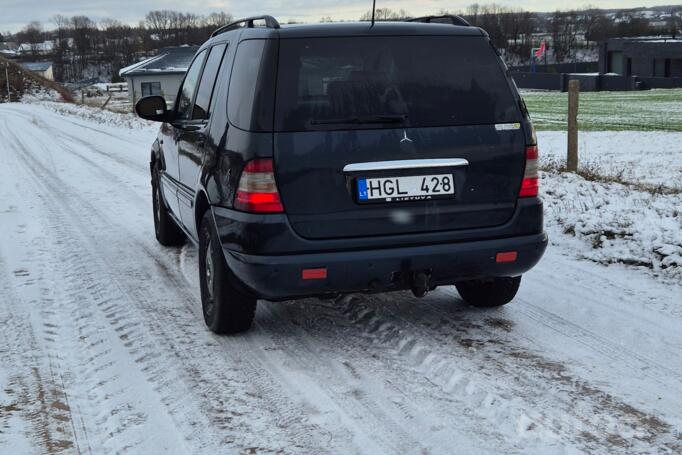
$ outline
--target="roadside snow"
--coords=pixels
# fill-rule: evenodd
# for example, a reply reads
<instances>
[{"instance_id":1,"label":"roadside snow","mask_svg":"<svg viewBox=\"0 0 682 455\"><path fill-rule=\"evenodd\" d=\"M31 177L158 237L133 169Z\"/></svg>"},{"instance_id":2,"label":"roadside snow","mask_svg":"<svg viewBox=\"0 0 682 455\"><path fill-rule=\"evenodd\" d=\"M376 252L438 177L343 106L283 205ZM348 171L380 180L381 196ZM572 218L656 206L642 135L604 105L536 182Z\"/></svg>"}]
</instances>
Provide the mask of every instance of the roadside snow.
<instances>
[{"instance_id":1,"label":"roadside snow","mask_svg":"<svg viewBox=\"0 0 682 455\"><path fill-rule=\"evenodd\" d=\"M46 102L50 101L57 102L61 99L61 95L55 90L43 87L40 87L24 94L21 98L21 103L31 103Z\"/></svg>"},{"instance_id":2,"label":"roadside snow","mask_svg":"<svg viewBox=\"0 0 682 455\"><path fill-rule=\"evenodd\" d=\"M107 110L89 106L39 100L29 98L27 102L37 106L51 110L63 116L74 117L107 126L117 128L121 133L121 129L148 132L154 137L158 131L159 124L143 120L132 113L118 113Z\"/></svg>"},{"instance_id":3,"label":"roadside snow","mask_svg":"<svg viewBox=\"0 0 682 455\"><path fill-rule=\"evenodd\" d=\"M600 176L617 179L625 184L587 180L572 173L542 172L541 195L545 203L545 220L552 244L563 248L579 257L607 265L617 263L644 268L663 280L682 281L682 133L621 131L617 132L581 132L579 136L579 155L580 167ZM538 132L541 168L556 168L566 160L566 132ZM638 190L638 184L657 186L671 194Z\"/></svg>"},{"instance_id":4,"label":"roadside snow","mask_svg":"<svg viewBox=\"0 0 682 455\"><path fill-rule=\"evenodd\" d=\"M682 282L682 194L653 194L616 183L605 183L588 181L573 173L542 173L541 194L545 204L546 226L553 244L575 253L580 257L604 264L618 263L644 267L651 270L655 276Z\"/></svg>"},{"instance_id":5,"label":"roadside snow","mask_svg":"<svg viewBox=\"0 0 682 455\"><path fill-rule=\"evenodd\" d=\"M581 167L588 168L606 176L617 176L623 180L632 183L646 183L671 188L682 188L682 132L605 131L603 132L580 132L578 141L579 159ZM565 131L542 131L537 133L539 146L541 164L549 164L559 162L566 162L567 136Z\"/></svg>"},{"instance_id":6,"label":"roadside snow","mask_svg":"<svg viewBox=\"0 0 682 455\"><path fill-rule=\"evenodd\" d=\"M545 195L552 246L538 266L524 276L520 293L511 305L483 312L464 304L453 287L440 288L418 301L408 292L272 303L260 301L253 330L235 337L217 337L203 327L198 286L196 247L163 248L154 239L148 165L149 146L156 133L156 125L76 106L0 104L0 312L0 454L8 453L273 453L310 454L497 453L551 454L680 453L682 449L682 344L680 286L651 279L650 274L619 265L606 267L574 256L590 249L589 240L566 234L555 221L559 216L580 218L588 201L607 201L640 210L632 194L611 184L597 187L574 176L545 175L542 188L556 191ZM639 225L636 229L672 229Z\"/></svg>"}]
</instances>

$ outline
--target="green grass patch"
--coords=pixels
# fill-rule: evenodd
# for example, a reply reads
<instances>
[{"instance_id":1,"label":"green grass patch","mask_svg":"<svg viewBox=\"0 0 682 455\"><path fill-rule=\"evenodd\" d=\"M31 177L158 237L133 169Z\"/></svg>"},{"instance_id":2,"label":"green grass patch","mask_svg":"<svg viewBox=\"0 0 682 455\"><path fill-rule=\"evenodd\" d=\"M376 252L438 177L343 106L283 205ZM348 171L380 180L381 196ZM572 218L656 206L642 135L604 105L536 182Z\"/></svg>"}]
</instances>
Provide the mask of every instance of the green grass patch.
<instances>
[{"instance_id":1,"label":"green grass patch","mask_svg":"<svg viewBox=\"0 0 682 455\"><path fill-rule=\"evenodd\" d=\"M578 121L580 130L585 131L682 131L682 89L637 91L627 92L585 92L580 94ZM522 95L527 105L535 126L539 130L566 130L567 106L568 94L559 92L523 91Z\"/></svg>"}]
</instances>

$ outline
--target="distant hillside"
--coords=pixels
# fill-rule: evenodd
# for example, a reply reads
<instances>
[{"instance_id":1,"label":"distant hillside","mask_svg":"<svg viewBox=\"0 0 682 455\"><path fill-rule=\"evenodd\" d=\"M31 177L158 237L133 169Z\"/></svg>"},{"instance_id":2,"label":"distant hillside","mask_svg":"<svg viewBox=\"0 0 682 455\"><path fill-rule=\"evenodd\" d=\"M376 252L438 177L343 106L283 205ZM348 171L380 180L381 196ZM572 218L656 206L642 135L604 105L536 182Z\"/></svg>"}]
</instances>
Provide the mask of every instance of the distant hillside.
<instances>
[{"instance_id":1,"label":"distant hillside","mask_svg":"<svg viewBox=\"0 0 682 455\"><path fill-rule=\"evenodd\" d=\"M15 62L0 56L0 102L7 102L8 95L6 74L9 78L9 91L10 101L18 101L26 94L36 93L48 90L52 90L58 93L65 102L74 102L73 95L59 83L46 79L39 75L25 69L20 65Z\"/></svg>"}]
</instances>

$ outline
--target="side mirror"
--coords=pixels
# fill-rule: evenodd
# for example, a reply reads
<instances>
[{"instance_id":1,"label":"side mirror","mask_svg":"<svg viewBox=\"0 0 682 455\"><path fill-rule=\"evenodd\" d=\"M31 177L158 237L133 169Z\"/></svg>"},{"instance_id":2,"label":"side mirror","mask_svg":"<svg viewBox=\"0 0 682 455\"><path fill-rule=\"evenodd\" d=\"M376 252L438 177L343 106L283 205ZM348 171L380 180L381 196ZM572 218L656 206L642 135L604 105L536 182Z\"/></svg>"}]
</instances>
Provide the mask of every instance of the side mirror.
<instances>
[{"instance_id":1,"label":"side mirror","mask_svg":"<svg viewBox=\"0 0 682 455\"><path fill-rule=\"evenodd\" d=\"M148 96L140 99L135 106L135 110L138 116L144 119L152 121L163 122L168 121L168 112L165 99L161 96Z\"/></svg>"}]
</instances>

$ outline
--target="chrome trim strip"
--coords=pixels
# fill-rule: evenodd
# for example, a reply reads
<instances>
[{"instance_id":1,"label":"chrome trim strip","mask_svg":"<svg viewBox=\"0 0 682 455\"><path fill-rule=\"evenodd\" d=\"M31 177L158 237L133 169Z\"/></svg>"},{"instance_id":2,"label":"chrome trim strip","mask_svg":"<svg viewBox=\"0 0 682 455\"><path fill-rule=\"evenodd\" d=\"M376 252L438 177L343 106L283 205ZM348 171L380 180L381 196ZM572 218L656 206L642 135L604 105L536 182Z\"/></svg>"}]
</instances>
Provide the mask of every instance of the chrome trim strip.
<instances>
[{"instance_id":1,"label":"chrome trim strip","mask_svg":"<svg viewBox=\"0 0 682 455\"><path fill-rule=\"evenodd\" d=\"M469 165L468 160L461 158L453 158L449 159L426 159L404 160L354 163L344 166L343 173L375 171L414 169L444 167L460 167Z\"/></svg>"}]
</instances>

